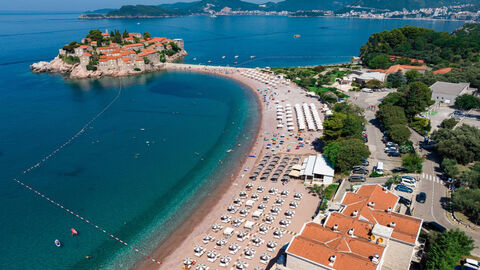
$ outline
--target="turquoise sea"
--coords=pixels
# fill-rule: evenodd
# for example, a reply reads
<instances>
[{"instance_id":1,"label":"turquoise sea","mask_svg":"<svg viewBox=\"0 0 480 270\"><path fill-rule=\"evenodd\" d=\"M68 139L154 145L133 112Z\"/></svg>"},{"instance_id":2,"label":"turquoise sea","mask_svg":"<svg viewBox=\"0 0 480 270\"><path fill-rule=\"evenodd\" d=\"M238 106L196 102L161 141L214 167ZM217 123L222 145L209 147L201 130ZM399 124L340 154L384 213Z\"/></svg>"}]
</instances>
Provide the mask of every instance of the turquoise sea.
<instances>
[{"instance_id":1,"label":"turquoise sea","mask_svg":"<svg viewBox=\"0 0 480 270\"><path fill-rule=\"evenodd\" d=\"M327 18L300 18L252 16L222 17L194 17L140 20L78 20L75 13L5 13L0 13L0 218L0 269L129 269L141 256L31 192L27 191L11 180L67 140L114 98L122 85L120 97L85 133L39 168L20 179L147 253L176 227L213 188L230 174L248 148L258 127L258 108L253 94L244 86L220 77L182 72L161 72L122 79L68 80L59 75L32 74L28 67L33 62L51 59L56 55L59 47L72 40L78 40L92 28L128 30L132 32L148 31L155 35L184 39L189 55L184 62L232 65L236 54L239 66L290 66L323 64L343 62L358 54L359 48L371 33L406 25L419 25L443 31L451 31L460 26L462 22L447 22L392 20L362 20ZM72 226L80 232L76 238L69 235ZM55 238L63 242L63 248L54 247ZM225 153L230 148L237 149L232 154ZM293 34L299 34L302 38L294 39Z\"/></svg>"}]
</instances>

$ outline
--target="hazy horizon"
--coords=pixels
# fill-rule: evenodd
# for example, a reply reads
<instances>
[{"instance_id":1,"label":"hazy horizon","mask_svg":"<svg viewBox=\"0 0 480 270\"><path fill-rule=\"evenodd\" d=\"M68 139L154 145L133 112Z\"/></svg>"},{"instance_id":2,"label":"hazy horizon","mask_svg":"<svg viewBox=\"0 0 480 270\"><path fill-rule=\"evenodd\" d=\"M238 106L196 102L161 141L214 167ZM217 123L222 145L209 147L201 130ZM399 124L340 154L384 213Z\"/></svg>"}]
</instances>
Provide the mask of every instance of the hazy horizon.
<instances>
[{"instance_id":1,"label":"hazy horizon","mask_svg":"<svg viewBox=\"0 0 480 270\"><path fill-rule=\"evenodd\" d=\"M37 11L44 12L80 12L90 10L109 8L118 8L124 5L136 5L140 4L145 5L156 5L168 3L183 2L188 2L199 1L197 0L139 0L135 1L125 0L106 0L100 1L94 0L74 1L70 2L58 0L45 0L41 1L27 0L19 0L15 1L9 1L0 8L0 11L5 11L9 12L22 11L33 12ZM274 2L278 2L282 0L243 0L243 1L255 3Z\"/></svg>"}]
</instances>

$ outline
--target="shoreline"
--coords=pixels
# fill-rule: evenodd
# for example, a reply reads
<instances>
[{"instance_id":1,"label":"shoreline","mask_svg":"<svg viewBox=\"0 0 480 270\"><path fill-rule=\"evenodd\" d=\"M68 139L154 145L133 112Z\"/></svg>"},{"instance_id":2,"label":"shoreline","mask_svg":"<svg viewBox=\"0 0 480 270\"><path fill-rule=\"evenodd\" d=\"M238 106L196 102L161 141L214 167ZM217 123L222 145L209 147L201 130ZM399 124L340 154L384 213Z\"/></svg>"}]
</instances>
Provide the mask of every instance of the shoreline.
<instances>
[{"instance_id":1,"label":"shoreline","mask_svg":"<svg viewBox=\"0 0 480 270\"><path fill-rule=\"evenodd\" d=\"M247 87L255 95L256 105L258 107L259 117L255 134L256 139L241 158L240 165L242 166L237 165L229 178L219 182L217 186L213 188L211 193L217 195L205 197L192 211L196 214L190 216L183 221L181 225L177 228L165 239L158 245L149 256L157 258L162 261L162 265L158 266L143 258L134 264L133 269L137 270L156 269L172 269L164 264L174 254L179 251L182 245L196 236L195 229L208 218L208 214L225 199L230 199L229 194L241 185L236 181L242 170L248 163L250 155L255 154L256 158L252 159L254 164L259 160L263 151L261 147L261 139L260 135L264 121L264 114L260 97L254 86L243 80L229 76L231 74L220 73L207 69L212 66L207 66L206 69L194 69L182 70L188 72L194 72L218 76L233 80ZM180 71L179 66L174 64L174 67L165 66L165 71L173 70ZM236 70L236 68L227 68L229 69ZM191 65L183 65L186 67ZM220 69L223 67L215 67Z\"/></svg>"}]
</instances>

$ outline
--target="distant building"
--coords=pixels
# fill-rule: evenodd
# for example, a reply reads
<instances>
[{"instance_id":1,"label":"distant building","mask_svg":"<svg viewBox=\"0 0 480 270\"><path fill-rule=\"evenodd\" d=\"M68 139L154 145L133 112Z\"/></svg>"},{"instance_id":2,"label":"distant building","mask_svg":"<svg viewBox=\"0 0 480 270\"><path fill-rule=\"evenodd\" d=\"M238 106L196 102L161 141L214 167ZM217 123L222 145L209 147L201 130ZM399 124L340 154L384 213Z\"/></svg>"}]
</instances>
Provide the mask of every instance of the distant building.
<instances>
[{"instance_id":1,"label":"distant building","mask_svg":"<svg viewBox=\"0 0 480 270\"><path fill-rule=\"evenodd\" d=\"M379 72L387 74L390 74L399 72L404 73L411 70L416 70L421 73L423 73L426 71L426 67L424 66L403 65L393 65L386 69L387 70L379 69L374 69L369 71L374 72Z\"/></svg>"},{"instance_id":2,"label":"distant building","mask_svg":"<svg viewBox=\"0 0 480 270\"><path fill-rule=\"evenodd\" d=\"M312 185L316 184L321 185L328 185L332 184L334 175L334 169L330 163L326 159L323 155L319 154L317 156L313 155L305 158L300 171L300 179L305 180L305 184L309 184Z\"/></svg>"},{"instance_id":3,"label":"distant building","mask_svg":"<svg viewBox=\"0 0 480 270\"><path fill-rule=\"evenodd\" d=\"M447 68L443 68L433 71L433 74L437 75L440 74L444 74L448 73L453 69L448 67Z\"/></svg>"},{"instance_id":4,"label":"distant building","mask_svg":"<svg viewBox=\"0 0 480 270\"><path fill-rule=\"evenodd\" d=\"M377 72L366 72L355 78L355 80L357 83L364 84L369 81L373 80L377 80L385 83L387 75L385 73Z\"/></svg>"},{"instance_id":5,"label":"distant building","mask_svg":"<svg viewBox=\"0 0 480 270\"><path fill-rule=\"evenodd\" d=\"M432 100L436 102L443 102L448 104L453 102L458 96L466 93L470 85L469 83L456 83L442 82L438 81L433 84L430 88L432 92Z\"/></svg>"},{"instance_id":6,"label":"distant building","mask_svg":"<svg viewBox=\"0 0 480 270\"><path fill-rule=\"evenodd\" d=\"M305 270L344 269L356 269L369 270L392 269L406 270L410 268L410 263L419 245L418 238L423 220L400 214L394 213L399 197L379 185L362 185L356 193L348 192L344 195L340 211L329 213L323 225L313 222L306 223L299 234L293 237L286 250L287 257L286 262L287 269Z\"/></svg>"}]
</instances>

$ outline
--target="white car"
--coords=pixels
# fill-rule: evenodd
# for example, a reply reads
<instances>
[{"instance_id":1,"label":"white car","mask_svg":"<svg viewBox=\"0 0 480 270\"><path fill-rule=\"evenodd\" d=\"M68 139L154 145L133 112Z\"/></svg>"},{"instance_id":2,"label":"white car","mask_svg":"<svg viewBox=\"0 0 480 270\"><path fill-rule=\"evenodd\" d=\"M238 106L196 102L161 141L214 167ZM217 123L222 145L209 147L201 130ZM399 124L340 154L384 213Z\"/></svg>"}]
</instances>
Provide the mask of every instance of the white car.
<instances>
[{"instance_id":1,"label":"white car","mask_svg":"<svg viewBox=\"0 0 480 270\"><path fill-rule=\"evenodd\" d=\"M402 180L406 179L405 180L413 181L417 181L419 180L415 177L411 176L402 176L401 178Z\"/></svg>"},{"instance_id":2,"label":"white car","mask_svg":"<svg viewBox=\"0 0 480 270\"><path fill-rule=\"evenodd\" d=\"M416 182L414 180L402 179L401 183L406 186L413 188L417 187L416 186Z\"/></svg>"}]
</instances>

